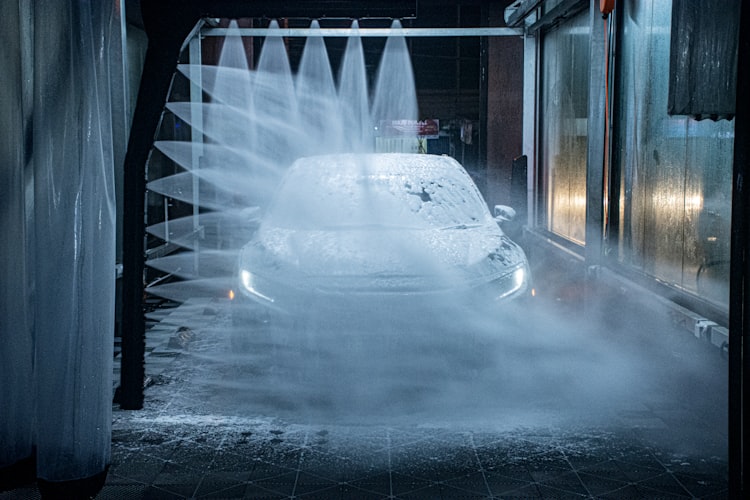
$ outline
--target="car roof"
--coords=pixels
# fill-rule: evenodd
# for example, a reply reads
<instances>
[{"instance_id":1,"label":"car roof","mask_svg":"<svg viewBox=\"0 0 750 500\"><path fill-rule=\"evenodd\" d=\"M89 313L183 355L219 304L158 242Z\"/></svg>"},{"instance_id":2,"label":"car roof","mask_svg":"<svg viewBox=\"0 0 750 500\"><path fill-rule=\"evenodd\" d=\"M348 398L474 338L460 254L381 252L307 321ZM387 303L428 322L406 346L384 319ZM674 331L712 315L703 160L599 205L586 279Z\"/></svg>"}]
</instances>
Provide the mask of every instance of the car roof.
<instances>
[{"instance_id":1,"label":"car roof","mask_svg":"<svg viewBox=\"0 0 750 500\"><path fill-rule=\"evenodd\" d=\"M430 172L457 172L465 173L463 167L454 159L448 156L442 155L401 153L370 153L366 154L338 154L314 156L301 158L295 161L290 169L314 169L321 172L335 171L338 173L349 170L363 174L412 174L417 171Z\"/></svg>"}]
</instances>

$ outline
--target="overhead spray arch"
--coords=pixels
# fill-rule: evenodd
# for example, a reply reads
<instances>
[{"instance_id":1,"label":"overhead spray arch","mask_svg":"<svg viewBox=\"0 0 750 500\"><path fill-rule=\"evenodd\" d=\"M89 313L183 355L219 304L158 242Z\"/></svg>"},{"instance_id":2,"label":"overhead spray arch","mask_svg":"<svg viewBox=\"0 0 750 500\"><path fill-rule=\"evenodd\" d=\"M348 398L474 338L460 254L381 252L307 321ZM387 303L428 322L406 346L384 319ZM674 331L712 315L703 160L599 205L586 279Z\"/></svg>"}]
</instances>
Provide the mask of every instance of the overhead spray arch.
<instances>
[{"instance_id":1,"label":"overhead spray arch","mask_svg":"<svg viewBox=\"0 0 750 500\"><path fill-rule=\"evenodd\" d=\"M140 409L143 403L145 332L143 304L145 250L143 240L146 228L145 215L146 167L176 70L180 52L188 49L195 59L199 58L201 37L227 35L225 30L211 26L208 20L220 18L278 18L411 19L416 17L417 3L379 2L376 6L369 2L296 2L293 7L280 6L275 2L245 2L235 1L211 2L203 0L187 2L142 2L142 22L149 39L125 162L124 183L123 262L122 363L120 401L122 409ZM521 36L522 30L486 27L466 28L408 28L397 29L401 37ZM348 37L352 35L352 28L320 29L281 29L280 35L284 37L300 36ZM395 32L390 28L357 29L359 37L388 37ZM239 33L246 36L267 36L267 28L242 28Z\"/></svg>"}]
</instances>

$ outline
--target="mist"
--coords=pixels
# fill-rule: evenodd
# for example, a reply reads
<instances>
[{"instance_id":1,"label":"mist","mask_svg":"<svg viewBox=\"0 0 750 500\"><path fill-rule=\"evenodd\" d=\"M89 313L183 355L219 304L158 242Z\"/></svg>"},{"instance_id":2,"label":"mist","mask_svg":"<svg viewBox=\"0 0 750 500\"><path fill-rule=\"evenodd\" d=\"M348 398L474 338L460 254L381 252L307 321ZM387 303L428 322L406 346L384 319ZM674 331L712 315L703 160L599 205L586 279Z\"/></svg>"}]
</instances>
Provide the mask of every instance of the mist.
<instances>
[{"instance_id":1,"label":"mist","mask_svg":"<svg viewBox=\"0 0 750 500\"><path fill-rule=\"evenodd\" d=\"M221 320L211 325L184 325L202 332L188 354L194 367L190 377L198 411L231 415L279 415L290 421L359 423L378 422L439 423L472 426L529 426L571 422L606 423L617 410L663 397L651 361L643 358L643 351L664 349L660 339L632 333L640 328L612 322L613 300L587 299L587 313L559 307L554 296L500 302L480 301L455 293L436 293L416 300L377 296L336 301L289 298L299 306L294 312L265 311L257 306L234 303L227 294L237 286L237 260L241 248L252 238L289 165L302 156L338 153L371 153L380 150L376 129L382 121L418 119L414 80L404 37L392 36L386 42L374 88L368 90L361 41L356 35L349 40L338 77L333 76L322 37L309 37L296 75L292 72L281 37L273 34L273 22L255 70L248 69L238 34L227 36L219 66L180 66L180 72L210 95L210 103L170 103L168 109L204 137L206 142L159 141L154 145L161 153L184 168L184 172L149 183L149 190L189 202L199 198L201 236L197 240L193 216L149 226L148 232L185 248L181 253L148 261L148 265L182 280L146 289L151 294L182 302L194 297L214 297L222 307ZM448 289L454 277L414 247L401 249L418 255ZM534 286L544 291L545 275L535 275ZM287 199L291 211L309 209Z\"/></svg>"}]
</instances>

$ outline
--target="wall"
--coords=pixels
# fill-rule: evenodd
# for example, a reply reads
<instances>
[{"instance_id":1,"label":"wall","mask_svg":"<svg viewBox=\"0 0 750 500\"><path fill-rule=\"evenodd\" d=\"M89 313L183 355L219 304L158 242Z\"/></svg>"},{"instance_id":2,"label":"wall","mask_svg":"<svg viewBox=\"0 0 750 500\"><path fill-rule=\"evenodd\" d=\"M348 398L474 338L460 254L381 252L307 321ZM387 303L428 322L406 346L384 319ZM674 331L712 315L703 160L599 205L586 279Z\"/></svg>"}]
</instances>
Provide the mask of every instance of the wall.
<instances>
[{"instance_id":1,"label":"wall","mask_svg":"<svg viewBox=\"0 0 750 500\"><path fill-rule=\"evenodd\" d=\"M518 37L492 37L488 39L488 63L486 68L487 80L487 123L486 127L487 147L487 191L485 196L489 204L510 204L510 192L512 160L522 154L523 98L523 68L524 52L523 37ZM489 11L489 26L505 26L503 15L506 2L493 4Z\"/></svg>"}]
</instances>

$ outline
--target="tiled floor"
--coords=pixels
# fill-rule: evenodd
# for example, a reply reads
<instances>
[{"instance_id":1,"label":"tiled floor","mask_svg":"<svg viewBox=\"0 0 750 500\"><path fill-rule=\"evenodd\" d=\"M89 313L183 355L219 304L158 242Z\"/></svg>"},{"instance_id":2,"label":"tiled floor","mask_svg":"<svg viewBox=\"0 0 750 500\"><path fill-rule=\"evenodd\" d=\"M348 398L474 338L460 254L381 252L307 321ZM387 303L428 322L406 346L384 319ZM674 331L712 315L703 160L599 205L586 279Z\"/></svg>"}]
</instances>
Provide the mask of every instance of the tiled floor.
<instances>
[{"instance_id":1,"label":"tiled floor","mask_svg":"<svg viewBox=\"0 0 750 500\"><path fill-rule=\"evenodd\" d=\"M640 444L636 439L603 432L569 434L536 430L506 433L441 429L377 427L358 428L320 425L289 425L279 421L256 419L232 419L203 423L182 421L157 423L159 419L149 422L149 429L118 429L114 436L114 462L101 498L167 498L190 497L223 498L634 498L724 498L723 465L720 460L696 460L668 454Z\"/></svg>"},{"instance_id":2,"label":"tiled floor","mask_svg":"<svg viewBox=\"0 0 750 500\"><path fill-rule=\"evenodd\" d=\"M363 402L363 395L352 400L351 389L368 381L358 378L348 379L348 371L336 370L334 378L290 379L262 367L262 358L255 358L250 367L231 364L233 346L226 342L227 313L221 303L193 302L164 314L150 334L146 371L154 383L146 391L146 407L140 411L114 410L112 461L106 484L97 498L289 498L352 499L595 498L726 498L725 401L715 394L724 389L719 379L726 365L720 356L695 366L691 358L713 355L681 333L659 349L639 356L654 356L637 370L647 375L610 399L600 400L607 391L587 398L576 393L582 378L597 378L596 365L583 361L561 373L541 374L539 382L522 384L523 403L508 405L502 397L517 393L499 391L496 403L485 402L495 379L460 374L458 391L449 393L452 399L431 399L418 390L389 400L388 391L364 396L371 405L357 412L349 403ZM39 498L35 485L0 494L0 498ZM559 345L610 362L598 347L563 344ZM554 395L540 388L558 376L565 378ZM605 345L627 352L633 341L621 339ZM548 362L559 357L557 349L539 358ZM341 400L318 405L321 394ZM366 357L345 365L355 371ZM502 380L517 380L505 371ZM344 390L345 394L334 393L332 386Z\"/></svg>"}]
</instances>

